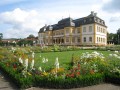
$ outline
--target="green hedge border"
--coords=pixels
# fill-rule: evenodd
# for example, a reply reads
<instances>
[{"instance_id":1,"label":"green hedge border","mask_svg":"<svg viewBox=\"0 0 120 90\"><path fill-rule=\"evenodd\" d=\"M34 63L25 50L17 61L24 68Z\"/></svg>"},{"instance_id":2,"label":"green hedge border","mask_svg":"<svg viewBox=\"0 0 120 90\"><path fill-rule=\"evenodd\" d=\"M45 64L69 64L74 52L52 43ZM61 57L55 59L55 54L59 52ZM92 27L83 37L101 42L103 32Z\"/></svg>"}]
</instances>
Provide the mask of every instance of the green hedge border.
<instances>
[{"instance_id":1,"label":"green hedge border","mask_svg":"<svg viewBox=\"0 0 120 90\"><path fill-rule=\"evenodd\" d=\"M73 88L83 87L85 86L94 85L100 83L102 83L104 80L104 75L99 73L97 74L92 75L80 76L76 78L70 78L64 79L60 77L56 78L42 77L37 75L31 76L29 76L25 78L21 77L21 75L14 71L13 70L12 68L6 67L6 65L4 65L4 64L0 62L0 68L3 72L6 77L7 77L20 88L28 88L33 86L47 88L66 88L64 89Z\"/></svg>"},{"instance_id":2,"label":"green hedge border","mask_svg":"<svg viewBox=\"0 0 120 90\"><path fill-rule=\"evenodd\" d=\"M98 73L91 75L80 76L76 78L68 78L64 79L61 77L56 78L52 77L51 78L47 77L43 77L42 75L42 77L37 75L31 76L27 76L26 78L22 77L21 76L21 75L14 71L12 68L6 67L6 65L4 65L4 64L0 62L0 71L1 69L6 77L7 77L20 88L22 89L29 88L33 86L35 87L48 88L65 89L74 88L78 88L88 86L94 85L105 82L110 83L112 83L120 85L120 75L114 75L110 73L109 74L107 73L103 74L105 73L100 74L102 73Z\"/></svg>"}]
</instances>

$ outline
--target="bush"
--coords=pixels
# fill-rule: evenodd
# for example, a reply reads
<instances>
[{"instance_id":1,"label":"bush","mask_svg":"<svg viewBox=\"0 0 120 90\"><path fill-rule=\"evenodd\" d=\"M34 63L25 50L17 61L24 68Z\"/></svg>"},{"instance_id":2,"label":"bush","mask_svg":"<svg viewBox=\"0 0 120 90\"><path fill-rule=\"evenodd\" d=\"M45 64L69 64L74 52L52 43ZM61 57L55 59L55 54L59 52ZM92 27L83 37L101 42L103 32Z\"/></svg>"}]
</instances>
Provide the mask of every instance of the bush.
<instances>
[{"instance_id":1,"label":"bush","mask_svg":"<svg viewBox=\"0 0 120 90\"><path fill-rule=\"evenodd\" d=\"M92 75L81 76L76 78L65 78L65 79L61 77L54 78L46 77L35 76L35 81L37 86L45 88L67 88L65 89L72 88L76 88L86 86L92 85L96 84L101 83L104 81L104 75L99 73Z\"/></svg>"},{"instance_id":2,"label":"bush","mask_svg":"<svg viewBox=\"0 0 120 90\"><path fill-rule=\"evenodd\" d=\"M115 73L117 74L105 73L105 82L110 83L116 84L120 85L120 74Z\"/></svg>"}]
</instances>

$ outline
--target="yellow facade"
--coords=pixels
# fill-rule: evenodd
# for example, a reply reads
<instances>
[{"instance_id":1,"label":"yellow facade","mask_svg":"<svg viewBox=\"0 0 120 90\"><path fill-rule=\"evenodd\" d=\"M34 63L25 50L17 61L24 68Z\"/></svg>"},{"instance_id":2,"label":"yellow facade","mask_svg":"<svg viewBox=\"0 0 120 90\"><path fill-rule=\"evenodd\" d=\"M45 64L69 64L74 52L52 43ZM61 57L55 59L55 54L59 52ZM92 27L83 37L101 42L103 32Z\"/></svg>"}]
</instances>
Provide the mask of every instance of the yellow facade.
<instances>
[{"instance_id":1,"label":"yellow facade","mask_svg":"<svg viewBox=\"0 0 120 90\"><path fill-rule=\"evenodd\" d=\"M46 25L40 29L39 34L40 34L39 36L39 40L40 44L46 44L51 45L55 44L66 45L107 45L107 26L105 24L104 20L100 19L101 18L96 17L96 13L92 12L91 13L91 14L85 17L76 19L74 21L73 19L69 17L70 18L61 19L63 20L57 21L59 22L53 25L48 25L48 26ZM43 34L42 38L41 36ZM100 39L100 40L97 39L101 38Z\"/></svg>"}]
</instances>

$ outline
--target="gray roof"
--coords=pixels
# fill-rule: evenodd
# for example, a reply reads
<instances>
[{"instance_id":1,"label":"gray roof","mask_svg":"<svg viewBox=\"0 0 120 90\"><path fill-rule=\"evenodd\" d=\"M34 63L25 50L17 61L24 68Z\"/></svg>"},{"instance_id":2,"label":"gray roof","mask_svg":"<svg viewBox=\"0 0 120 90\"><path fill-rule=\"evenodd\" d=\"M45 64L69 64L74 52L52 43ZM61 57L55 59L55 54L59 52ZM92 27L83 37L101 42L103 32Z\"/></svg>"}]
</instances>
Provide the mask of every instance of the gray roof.
<instances>
[{"instance_id":1,"label":"gray roof","mask_svg":"<svg viewBox=\"0 0 120 90\"><path fill-rule=\"evenodd\" d=\"M69 17L61 20L57 22L59 23L52 25L47 25L49 26L46 25L40 29L39 33L46 31L53 30L54 31L55 30L64 29L66 27L71 27L69 26L74 27L79 27L81 25L85 25L95 23L97 23L106 27L104 20L103 20L98 17L97 18L97 14L93 12L91 12L91 14L86 17L84 17L77 19L73 20L73 19Z\"/></svg>"}]
</instances>

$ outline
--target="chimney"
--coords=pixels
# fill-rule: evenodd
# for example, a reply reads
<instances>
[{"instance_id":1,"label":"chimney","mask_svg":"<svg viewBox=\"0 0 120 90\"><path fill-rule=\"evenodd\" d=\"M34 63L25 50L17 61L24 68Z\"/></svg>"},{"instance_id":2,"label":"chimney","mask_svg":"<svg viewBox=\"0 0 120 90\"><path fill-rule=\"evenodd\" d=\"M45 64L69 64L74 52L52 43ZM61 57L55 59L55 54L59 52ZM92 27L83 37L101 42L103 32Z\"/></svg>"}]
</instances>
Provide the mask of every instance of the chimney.
<instances>
[{"instance_id":1,"label":"chimney","mask_svg":"<svg viewBox=\"0 0 120 90\"><path fill-rule=\"evenodd\" d=\"M97 13L94 13L94 16L97 16Z\"/></svg>"},{"instance_id":2,"label":"chimney","mask_svg":"<svg viewBox=\"0 0 120 90\"><path fill-rule=\"evenodd\" d=\"M91 15L94 16L94 11L91 11Z\"/></svg>"}]
</instances>

